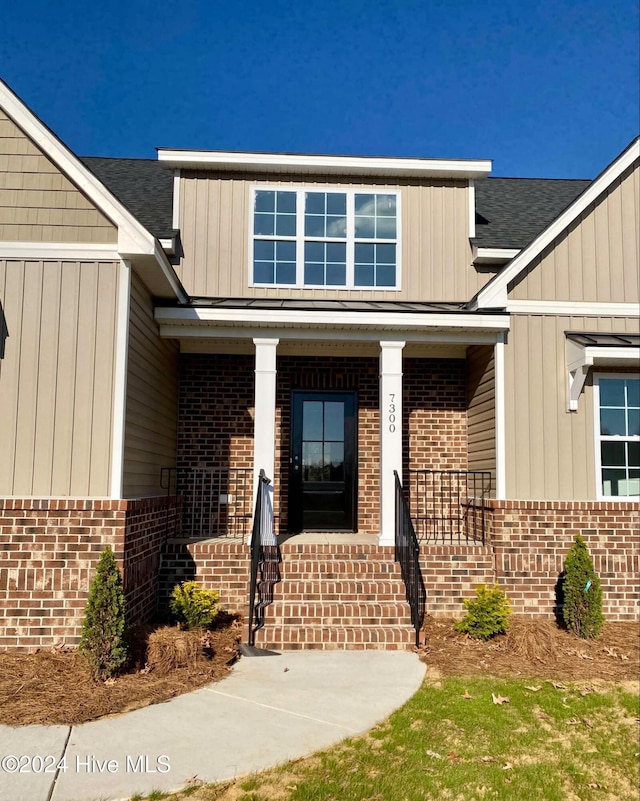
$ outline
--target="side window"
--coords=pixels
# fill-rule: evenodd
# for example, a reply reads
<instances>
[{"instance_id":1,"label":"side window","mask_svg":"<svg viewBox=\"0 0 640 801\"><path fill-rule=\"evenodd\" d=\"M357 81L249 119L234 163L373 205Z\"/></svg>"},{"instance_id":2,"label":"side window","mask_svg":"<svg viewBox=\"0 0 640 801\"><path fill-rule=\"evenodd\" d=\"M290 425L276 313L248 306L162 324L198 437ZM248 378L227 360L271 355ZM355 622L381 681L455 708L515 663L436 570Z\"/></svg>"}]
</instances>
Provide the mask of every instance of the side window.
<instances>
[{"instance_id":1,"label":"side window","mask_svg":"<svg viewBox=\"0 0 640 801\"><path fill-rule=\"evenodd\" d=\"M640 377L632 375L612 375L600 374L595 377L594 386L596 445L596 458L600 496L604 498L615 497L630 497L640 495Z\"/></svg>"}]
</instances>

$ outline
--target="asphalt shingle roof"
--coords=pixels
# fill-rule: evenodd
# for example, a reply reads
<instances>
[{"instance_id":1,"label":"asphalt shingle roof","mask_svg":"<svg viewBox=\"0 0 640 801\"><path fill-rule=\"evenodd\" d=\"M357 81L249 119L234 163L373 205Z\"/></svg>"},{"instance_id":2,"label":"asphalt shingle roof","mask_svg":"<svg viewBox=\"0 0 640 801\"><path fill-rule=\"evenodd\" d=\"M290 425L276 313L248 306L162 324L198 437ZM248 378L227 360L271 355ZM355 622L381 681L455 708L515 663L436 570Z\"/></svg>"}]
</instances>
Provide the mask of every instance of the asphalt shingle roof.
<instances>
[{"instance_id":1,"label":"asphalt shingle roof","mask_svg":"<svg viewBox=\"0 0 640 801\"><path fill-rule=\"evenodd\" d=\"M534 178L490 178L476 182L476 243L479 247L522 248L528 244L574 200L592 181L586 180L544 179ZM168 238L173 234L172 214L173 173L153 159L82 157L82 161L156 238Z\"/></svg>"},{"instance_id":2,"label":"asphalt shingle roof","mask_svg":"<svg viewBox=\"0 0 640 801\"><path fill-rule=\"evenodd\" d=\"M173 173L153 159L105 158L99 157L82 157L80 159L134 216L157 238L170 238L173 232L172 217Z\"/></svg>"},{"instance_id":3,"label":"asphalt shingle roof","mask_svg":"<svg viewBox=\"0 0 640 801\"><path fill-rule=\"evenodd\" d=\"M476 243L479 247L524 248L545 228L590 184L590 180L542 179L536 178L489 178L476 182Z\"/></svg>"}]
</instances>

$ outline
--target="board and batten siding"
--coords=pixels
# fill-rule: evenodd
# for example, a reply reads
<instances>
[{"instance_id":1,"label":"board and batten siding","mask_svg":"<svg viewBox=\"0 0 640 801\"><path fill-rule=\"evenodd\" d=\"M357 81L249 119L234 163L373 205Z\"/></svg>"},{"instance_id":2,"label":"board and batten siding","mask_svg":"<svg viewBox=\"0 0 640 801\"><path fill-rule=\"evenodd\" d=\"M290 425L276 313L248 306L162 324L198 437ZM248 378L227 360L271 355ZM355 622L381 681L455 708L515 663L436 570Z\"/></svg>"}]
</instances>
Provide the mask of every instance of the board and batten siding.
<instances>
[{"instance_id":1,"label":"board and batten siding","mask_svg":"<svg viewBox=\"0 0 640 801\"><path fill-rule=\"evenodd\" d=\"M589 206L582 215L545 250L509 288L511 300L543 300L601 302L639 302L638 267L640 260L640 165L636 162L594 203Z\"/></svg>"},{"instance_id":2,"label":"board and batten siding","mask_svg":"<svg viewBox=\"0 0 640 801\"><path fill-rule=\"evenodd\" d=\"M177 432L179 349L177 341L161 339L154 319L152 298L137 275L132 272L127 372L127 389L123 483L123 494L125 498L156 496L167 492L160 487L161 467L175 467Z\"/></svg>"},{"instance_id":3,"label":"board and batten siding","mask_svg":"<svg viewBox=\"0 0 640 801\"><path fill-rule=\"evenodd\" d=\"M491 475L491 496L495 495L496 466L495 381L494 348L489 346L470 346L467 351L467 427L468 449L468 469L472 471L489 471Z\"/></svg>"},{"instance_id":4,"label":"board and batten siding","mask_svg":"<svg viewBox=\"0 0 640 801\"><path fill-rule=\"evenodd\" d=\"M492 276L476 271L472 264L472 253L469 241L469 189L466 181L434 181L427 183L364 181L358 183L305 176L298 179L244 175L222 176L205 172L182 172L180 180L179 200L181 237L184 254L177 271L186 290L193 296L374 300L463 301L473 296ZM284 288L253 288L249 287L250 265L250 233L252 229L251 188L260 184L283 187L352 188L401 190L401 287L400 291Z\"/></svg>"},{"instance_id":5,"label":"board and batten siding","mask_svg":"<svg viewBox=\"0 0 640 801\"><path fill-rule=\"evenodd\" d=\"M115 243L117 239L117 229L109 219L96 208L58 168L6 114L0 110L0 241Z\"/></svg>"},{"instance_id":6,"label":"board and batten siding","mask_svg":"<svg viewBox=\"0 0 640 801\"><path fill-rule=\"evenodd\" d=\"M62 496L93 497L108 496L110 476L118 280L119 264L91 262L28 261L0 261L0 299L8 333L0 368L0 496Z\"/></svg>"},{"instance_id":7,"label":"board and batten siding","mask_svg":"<svg viewBox=\"0 0 640 801\"><path fill-rule=\"evenodd\" d=\"M505 353L506 497L514 499L577 500L595 500L597 496L595 471L593 387L591 371L579 400L577 412L567 412L567 360L565 350L565 332L638 333L638 318L513 315Z\"/></svg>"}]
</instances>

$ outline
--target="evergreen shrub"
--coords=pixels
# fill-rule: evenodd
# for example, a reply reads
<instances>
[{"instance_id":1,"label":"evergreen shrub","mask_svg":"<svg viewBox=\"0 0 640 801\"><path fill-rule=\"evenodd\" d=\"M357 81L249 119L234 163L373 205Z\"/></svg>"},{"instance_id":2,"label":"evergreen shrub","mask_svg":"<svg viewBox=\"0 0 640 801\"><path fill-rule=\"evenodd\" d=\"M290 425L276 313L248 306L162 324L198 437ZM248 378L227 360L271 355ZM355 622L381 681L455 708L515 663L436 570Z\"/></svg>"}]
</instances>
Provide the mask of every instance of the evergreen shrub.
<instances>
[{"instance_id":1,"label":"evergreen shrub","mask_svg":"<svg viewBox=\"0 0 640 801\"><path fill-rule=\"evenodd\" d=\"M464 618L453 625L457 631L464 632L477 639L487 640L499 634L505 633L508 627L511 610L509 602L504 593L497 585L489 586L483 584L476 587L476 599L463 599L463 603L467 612Z\"/></svg>"},{"instance_id":2,"label":"evergreen shrub","mask_svg":"<svg viewBox=\"0 0 640 801\"><path fill-rule=\"evenodd\" d=\"M125 600L121 577L112 550L108 547L101 555L90 587L79 646L79 650L88 661L94 678L100 680L108 679L117 674L127 658L127 649L125 637Z\"/></svg>"},{"instance_id":3,"label":"evergreen shrub","mask_svg":"<svg viewBox=\"0 0 640 801\"><path fill-rule=\"evenodd\" d=\"M218 591L203 589L196 581L188 581L177 585L174 589L170 601L170 610L179 622L188 630L199 628L206 628L212 624L219 611L219 595Z\"/></svg>"},{"instance_id":4,"label":"evergreen shrub","mask_svg":"<svg viewBox=\"0 0 640 801\"><path fill-rule=\"evenodd\" d=\"M582 536L578 535L575 540L566 557L563 587L564 602L563 609L563 618L568 630L584 639L592 639L597 637L601 631L604 624L604 619L602 611L602 589L586 544Z\"/></svg>"}]
</instances>

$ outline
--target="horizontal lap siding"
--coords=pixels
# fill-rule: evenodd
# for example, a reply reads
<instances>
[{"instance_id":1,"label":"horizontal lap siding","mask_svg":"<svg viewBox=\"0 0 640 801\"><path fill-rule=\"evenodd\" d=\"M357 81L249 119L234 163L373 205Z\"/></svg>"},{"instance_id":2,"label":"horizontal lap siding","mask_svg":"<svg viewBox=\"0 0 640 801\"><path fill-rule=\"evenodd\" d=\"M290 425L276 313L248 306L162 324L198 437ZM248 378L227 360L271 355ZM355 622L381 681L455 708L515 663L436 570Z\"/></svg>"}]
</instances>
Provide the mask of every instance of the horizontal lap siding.
<instances>
[{"instance_id":1,"label":"horizontal lap siding","mask_svg":"<svg viewBox=\"0 0 640 801\"><path fill-rule=\"evenodd\" d=\"M177 419L178 413L178 346L176 342L160 339L153 315L153 300L134 272L132 278L130 309L124 463L124 497L143 497L162 493L160 474L162 467L174 467L176 462Z\"/></svg>"},{"instance_id":2,"label":"horizontal lap siding","mask_svg":"<svg viewBox=\"0 0 640 801\"><path fill-rule=\"evenodd\" d=\"M625 172L598 202L591 204L584 213L537 258L511 289L510 297L514 299L607 302L639 302L638 265L640 261L640 168L637 163Z\"/></svg>"},{"instance_id":3,"label":"horizontal lap siding","mask_svg":"<svg viewBox=\"0 0 640 801\"><path fill-rule=\"evenodd\" d=\"M505 397L507 498L588 499L596 498L592 380L591 373L579 400L577 413L567 413L567 365L565 349L565 331L637 333L638 323L637 318L611 318L517 315L511 317L511 328L505 354Z\"/></svg>"},{"instance_id":4,"label":"horizontal lap siding","mask_svg":"<svg viewBox=\"0 0 640 801\"><path fill-rule=\"evenodd\" d=\"M0 495L52 495L103 496L108 494L111 453L118 264L110 263L0 261L0 299L8 331L4 356L0 363Z\"/></svg>"},{"instance_id":5,"label":"horizontal lap siding","mask_svg":"<svg viewBox=\"0 0 640 801\"><path fill-rule=\"evenodd\" d=\"M4 113L0 110L0 241L109 243L117 241L117 231L112 222L99 211Z\"/></svg>"},{"instance_id":6,"label":"horizontal lap siding","mask_svg":"<svg viewBox=\"0 0 640 801\"><path fill-rule=\"evenodd\" d=\"M277 177L217 176L213 173L184 172L180 182L180 224L184 254L177 271L187 291L193 295L239 297L363 299L429 301L463 301L474 295L486 282L490 276L478 273L472 265L468 223L469 191L465 181L434 181L422 184L405 181L401 183L369 182L355 183L337 178L331 182L316 177L302 176L298 179ZM334 187L401 190L402 286L401 291L382 291L323 289L254 289L249 287L249 236L252 225L250 203L250 189L261 182L269 185Z\"/></svg>"}]
</instances>

